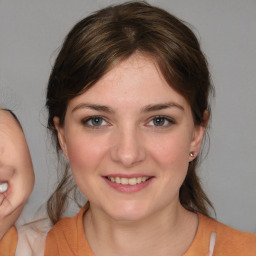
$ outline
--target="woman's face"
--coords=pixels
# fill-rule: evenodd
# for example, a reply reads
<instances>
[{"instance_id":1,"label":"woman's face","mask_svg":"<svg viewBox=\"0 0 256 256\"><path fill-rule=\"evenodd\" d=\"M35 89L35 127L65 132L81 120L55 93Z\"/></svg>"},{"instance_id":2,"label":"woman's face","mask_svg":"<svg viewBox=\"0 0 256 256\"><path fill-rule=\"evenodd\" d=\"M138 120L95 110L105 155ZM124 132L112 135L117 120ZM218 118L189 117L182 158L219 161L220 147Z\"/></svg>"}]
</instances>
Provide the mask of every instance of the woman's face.
<instances>
[{"instance_id":1,"label":"woman's face","mask_svg":"<svg viewBox=\"0 0 256 256\"><path fill-rule=\"evenodd\" d=\"M69 102L63 127L58 126L58 118L54 119L58 132L59 140L64 154L69 161L74 178L82 193L89 199L91 207L117 220L139 220L147 217L162 209L175 209L180 206L179 199L179 190L185 178L189 162L194 159L188 153L199 151L204 131L203 127L194 125L191 109L185 98L171 88L158 70L151 58L136 54L115 67L110 71L89 90L73 99Z\"/></svg>"},{"instance_id":2,"label":"woman's face","mask_svg":"<svg viewBox=\"0 0 256 256\"><path fill-rule=\"evenodd\" d=\"M30 194L33 188L34 182L34 174L30 155L24 134L20 126L15 118L9 112L4 110L0 110L0 182L3 190L8 187L6 192L0 194L0 210L1 216L7 214L14 214L18 217Z\"/></svg>"}]
</instances>

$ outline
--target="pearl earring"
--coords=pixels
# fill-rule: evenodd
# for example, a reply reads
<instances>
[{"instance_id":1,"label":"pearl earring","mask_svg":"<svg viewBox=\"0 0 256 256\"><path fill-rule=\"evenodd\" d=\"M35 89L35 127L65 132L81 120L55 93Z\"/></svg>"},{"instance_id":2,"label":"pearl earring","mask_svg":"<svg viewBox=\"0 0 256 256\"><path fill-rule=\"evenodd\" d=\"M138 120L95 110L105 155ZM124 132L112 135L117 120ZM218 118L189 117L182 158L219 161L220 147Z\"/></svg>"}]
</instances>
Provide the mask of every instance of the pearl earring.
<instances>
[{"instance_id":1,"label":"pearl earring","mask_svg":"<svg viewBox=\"0 0 256 256\"><path fill-rule=\"evenodd\" d=\"M190 152L189 156L192 157L194 157L196 155L192 152Z\"/></svg>"}]
</instances>

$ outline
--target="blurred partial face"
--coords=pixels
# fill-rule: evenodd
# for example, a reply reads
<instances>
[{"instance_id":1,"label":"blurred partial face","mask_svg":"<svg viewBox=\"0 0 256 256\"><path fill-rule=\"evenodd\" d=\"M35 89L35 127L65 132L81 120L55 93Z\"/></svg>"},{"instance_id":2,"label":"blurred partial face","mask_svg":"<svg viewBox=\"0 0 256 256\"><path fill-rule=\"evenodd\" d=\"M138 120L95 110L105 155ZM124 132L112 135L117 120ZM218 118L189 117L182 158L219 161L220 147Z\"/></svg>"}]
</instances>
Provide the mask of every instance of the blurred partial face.
<instances>
[{"instance_id":1,"label":"blurred partial face","mask_svg":"<svg viewBox=\"0 0 256 256\"><path fill-rule=\"evenodd\" d=\"M194 158L189 156L189 152L198 152L204 132L204 127L194 125L190 106L183 96L172 89L166 82L151 58L136 54L119 64L110 71L89 90L73 99L69 102L63 128L58 125L58 118L55 118L55 123L58 130L59 140L66 158L69 160L72 172L78 186L82 192L90 200L91 210L95 209L116 220L133 221L140 220L160 211L177 209L180 205L179 198L179 190L186 176L189 162Z\"/></svg>"},{"instance_id":2,"label":"blurred partial face","mask_svg":"<svg viewBox=\"0 0 256 256\"><path fill-rule=\"evenodd\" d=\"M0 214L4 216L7 213L17 214L17 218L18 217L29 196L32 191L34 183L34 175L31 158L24 134L16 119L9 112L4 110L0 110L0 184L2 193L0 193ZM16 213L11 212L17 208Z\"/></svg>"}]
</instances>

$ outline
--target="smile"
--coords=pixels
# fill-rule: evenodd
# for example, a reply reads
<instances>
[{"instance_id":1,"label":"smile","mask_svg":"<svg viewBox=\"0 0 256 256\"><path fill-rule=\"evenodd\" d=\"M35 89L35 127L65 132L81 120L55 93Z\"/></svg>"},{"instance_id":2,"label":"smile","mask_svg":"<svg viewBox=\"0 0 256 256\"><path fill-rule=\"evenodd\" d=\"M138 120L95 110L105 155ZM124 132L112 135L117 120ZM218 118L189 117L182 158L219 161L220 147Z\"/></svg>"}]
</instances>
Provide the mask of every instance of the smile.
<instances>
[{"instance_id":1,"label":"smile","mask_svg":"<svg viewBox=\"0 0 256 256\"><path fill-rule=\"evenodd\" d=\"M106 177L108 180L114 183L125 185L131 185L131 186L142 183L150 179L150 177L134 177L130 178L118 177Z\"/></svg>"}]
</instances>

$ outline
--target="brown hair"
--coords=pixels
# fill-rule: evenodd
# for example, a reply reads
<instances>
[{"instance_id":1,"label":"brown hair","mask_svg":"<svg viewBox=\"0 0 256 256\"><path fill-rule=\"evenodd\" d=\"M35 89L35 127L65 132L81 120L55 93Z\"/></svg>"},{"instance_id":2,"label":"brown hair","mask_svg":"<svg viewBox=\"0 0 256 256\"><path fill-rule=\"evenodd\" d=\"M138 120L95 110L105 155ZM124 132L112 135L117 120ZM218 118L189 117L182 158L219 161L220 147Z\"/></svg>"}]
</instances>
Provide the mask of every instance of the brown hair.
<instances>
[{"instance_id":1,"label":"brown hair","mask_svg":"<svg viewBox=\"0 0 256 256\"><path fill-rule=\"evenodd\" d=\"M54 116L59 117L60 125L64 124L67 105L69 101L92 86L114 66L137 52L153 57L166 80L174 89L186 98L191 107L195 124L200 125L205 125L204 114L205 109L210 113L209 102L209 94L212 89L207 63L196 36L185 23L162 9L150 5L145 2L129 2L123 4L112 6L98 11L77 23L69 33L66 38L58 56L49 79L46 105L49 111L48 126L56 143L56 148L59 153L60 147L57 136L57 132L53 122ZM194 159L189 165L188 173L180 191L180 202L187 209L191 211L198 211L205 215L208 215L207 205L213 206L201 187L196 171L198 159ZM66 203L67 193L71 190L70 177L66 168L62 176L59 185L48 201L48 214L54 224L61 218Z\"/></svg>"}]
</instances>

